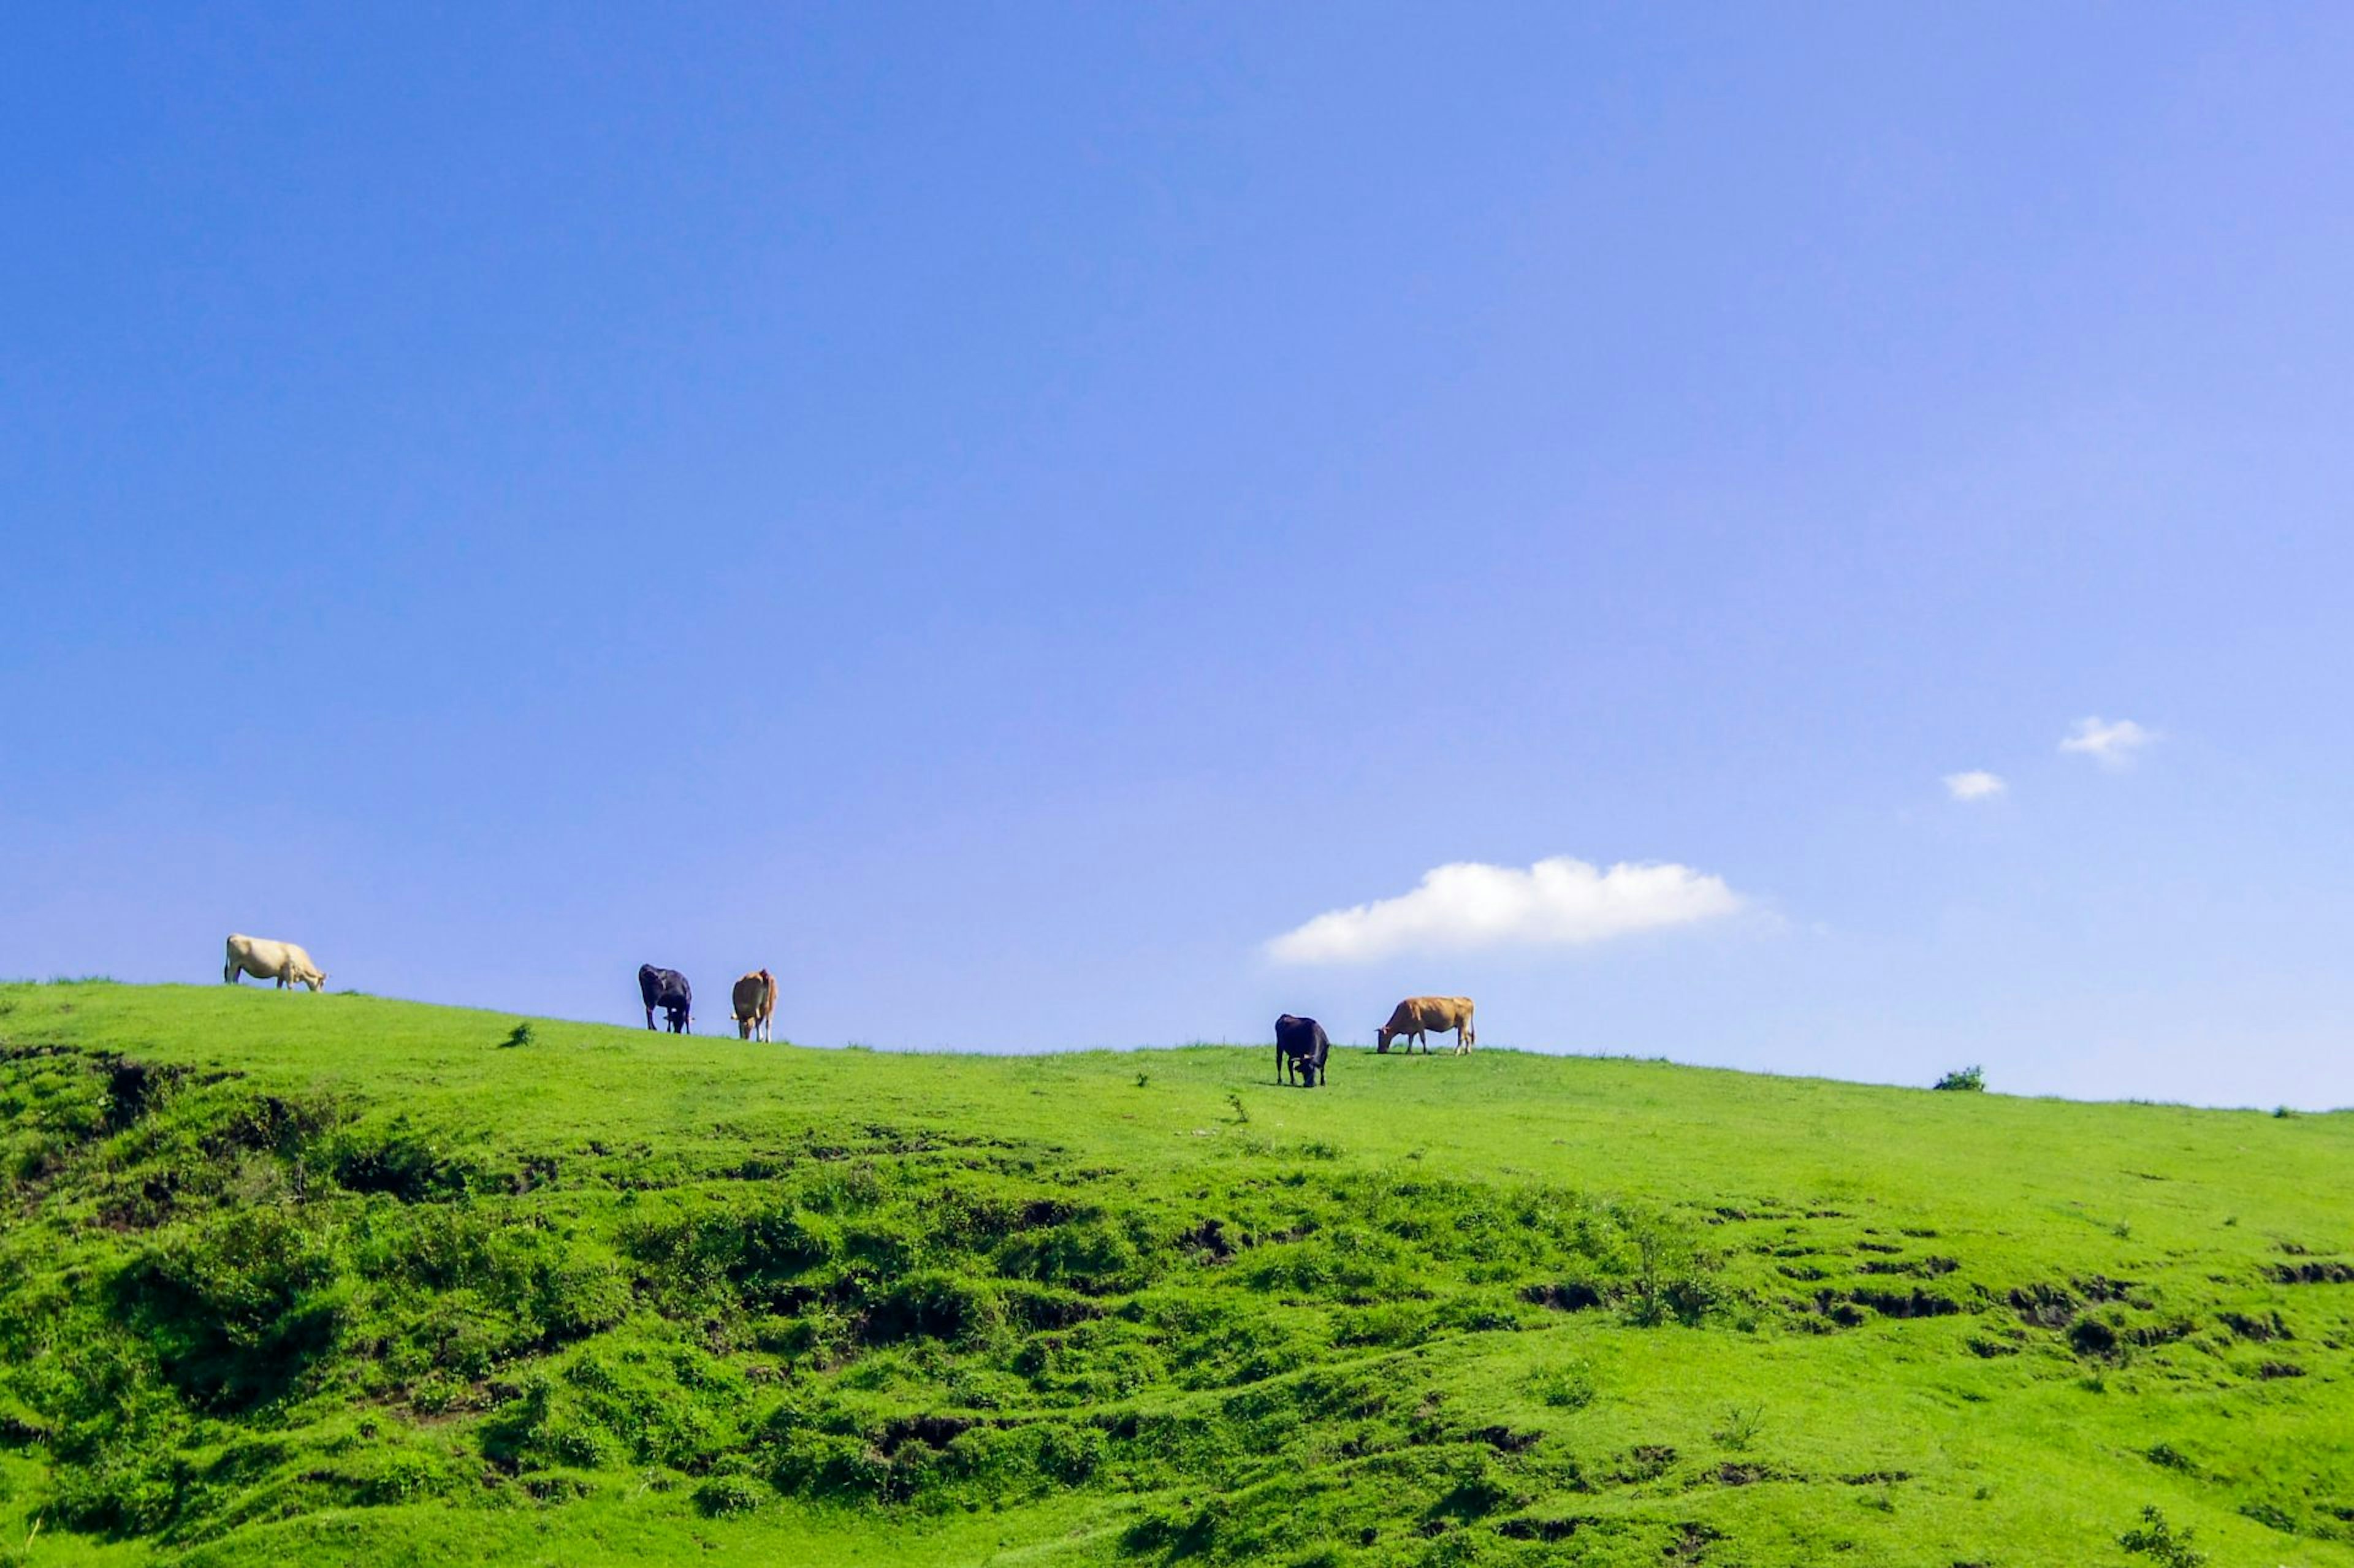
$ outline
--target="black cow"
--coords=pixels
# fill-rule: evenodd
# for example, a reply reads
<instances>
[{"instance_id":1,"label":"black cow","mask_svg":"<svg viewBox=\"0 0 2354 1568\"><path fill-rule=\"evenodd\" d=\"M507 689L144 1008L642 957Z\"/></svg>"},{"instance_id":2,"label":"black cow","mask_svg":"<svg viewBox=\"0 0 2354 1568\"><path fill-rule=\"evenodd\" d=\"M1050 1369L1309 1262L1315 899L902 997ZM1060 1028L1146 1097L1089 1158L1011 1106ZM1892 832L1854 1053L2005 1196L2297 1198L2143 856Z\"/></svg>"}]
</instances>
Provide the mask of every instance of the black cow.
<instances>
[{"instance_id":1,"label":"black cow","mask_svg":"<svg viewBox=\"0 0 2354 1568\"><path fill-rule=\"evenodd\" d=\"M1325 1077L1330 1042L1320 1025L1313 1019L1298 1017L1286 1013L1278 1019L1274 1028L1279 1082L1291 1083L1296 1071L1300 1076L1302 1086L1313 1086Z\"/></svg>"},{"instance_id":2,"label":"black cow","mask_svg":"<svg viewBox=\"0 0 2354 1568\"><path fill-rule=\"evenodd\" d=\"M641 994L645 1007L648 1030L654 1029L653 1014L658 1007L663 1012L670 1033L686 1033L691 1022L691 990L685 978L676 971L642 964L638 973Z\"/></svg>"}]
</instances>

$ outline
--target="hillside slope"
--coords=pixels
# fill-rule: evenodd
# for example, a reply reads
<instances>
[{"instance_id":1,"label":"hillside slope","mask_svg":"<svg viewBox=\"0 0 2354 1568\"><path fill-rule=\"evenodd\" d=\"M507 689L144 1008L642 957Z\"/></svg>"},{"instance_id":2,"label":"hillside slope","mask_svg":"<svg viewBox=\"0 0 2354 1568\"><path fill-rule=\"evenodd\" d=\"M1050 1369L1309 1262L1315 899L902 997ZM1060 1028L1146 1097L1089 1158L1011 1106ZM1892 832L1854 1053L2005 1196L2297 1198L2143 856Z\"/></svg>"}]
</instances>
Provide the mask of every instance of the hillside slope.
<instances>
[{"instance_id":1,"label":"hillside slope","mask_svg":"<svg viewBox=\"0 0 2354 1568\"><path fill-rule=\"evenodd\" d=\"M0 1562L96 1563L1102 1562L2027 1564L2147 1562L2118 1543L2151 1506L2217 1563L2354 1564L2354 1119L1930 1094L1588 1058L1337 1055L1327 1089L1280 1089L1264 1047L1002 1058L801 1051L332 995L99 984L0 987Z\"/></svg>"}]
</instances>

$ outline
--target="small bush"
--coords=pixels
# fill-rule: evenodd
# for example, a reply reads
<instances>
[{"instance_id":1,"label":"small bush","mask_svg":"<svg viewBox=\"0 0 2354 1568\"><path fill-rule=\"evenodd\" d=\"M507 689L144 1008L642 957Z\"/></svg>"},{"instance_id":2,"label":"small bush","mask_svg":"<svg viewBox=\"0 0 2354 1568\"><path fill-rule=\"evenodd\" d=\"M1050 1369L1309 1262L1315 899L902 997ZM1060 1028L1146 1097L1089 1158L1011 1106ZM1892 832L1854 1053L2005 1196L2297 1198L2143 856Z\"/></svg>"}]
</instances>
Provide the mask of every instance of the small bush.
<instances>
[{"instance_id":1,"label":"small bush","mask_svg":"<svg viewBox=\"0 0 2354 1568\"><path fill-rule=\"evenodd\" d=\"M1148 1271L1135 1236L1108 1217L1090 1213L1064 1224L1024 1232L1009 1238L997 1251L998 1271L1009 1277L1065 1286L1086 1294L1101 1294L1134 1288L1142 1283Z\"/></svg>"},{"instance_id":2,"label":"small bush","mask_svg":"<svg viewBox=\"0 0 2354 1568\"><path fill-rule=\"evenodd\" d=\"M410 1503L448 1493L457 1486L457 1478L448 1463L434 1454L418 1448L394 1447L367 1456L342 1477L358 1501L375 1506Z\"/></svg>"},{"instance_id":3,"label":"small bush","mask_svg":"<svg viewBox=\"0 0 2354 1568\"><path fill-rule=\"evenodd\" d=\"M766 1499L767 1489L752 1479L737 1475L721 1475L710 1478L698 1486L693 1495L694 1504L705 1517L720 1518L737 1517L755 1511Z\"/></svg>"},{"instance_id":4,"label":"small bush","mask_svg":"<svg viewBox=\"0 0 2354 1568\"><path fill-rule=\"evenodd\" d=\"M148 1253L124 1273L122 1287L132 1312L144 1323L168 1375L193 1401L226 1409L239 1408L285 1391L314 1359L334 1345L349 1319L349 1288L333 1235L274 1207L232 1213L201 1230L175 1237Z\"/></svg>"},{"instance_id":5,"label":"small bush","mask_svg":"<svg viewBox=\"0 0 2354 1568\"><path fill-rule=\"evenodd\" d=\"M2156 1505L2147 1505L2142 1510L2143 1524L2127 1531L2118 1538L2120 1545L2129 1552L2151 1556L2167 1568L2200 1568L2208 1560L2206 1554L2192 1549L2190 1542L2195 1531L2188 1527L2176 1532Z\"/></svg>"},{"instance_id":6,"label":"small bush","mask_svg":"<svg viewBox=\"0 0 2354 1568\"><path fill-rule=\"evenodd\" d=\"M1712 1262L1701 1255L1688 1234L1661 1216L1642 1213L1628 1222L1628 1251L1631 1266L1626 1309L1628 1319L1638 1326L1652 1327L1672 1320L1692 1328L1725 1302L1723 1290L1708 1274Z\"/></svg>"},{"instance_id":7,"label":"small bush","mask_svg":"<svg viewBox=\"0 0 2354 1568\"><path fill-rule=\"evenodd\" d=\"M477 1176L465 1160L441 1150L430 1137L403 1125L396 1125L378 1141L355 1134L347 1135L334 1155L331 1171L336 1181L351 1192L387 1193L408 1204L453 1198L470 1189Z\"/></svg>"},{"instance_id":8,"label":"small bush","mask_svg":"<svg viewBox=\"0 0 2354 1568\"><path fill-rule=\"evenodd\" d=\"M919 1270L896 1281L872 1299L865 1335L875 1344L923 1337L959 1344L986 1340L1005 1328L1005 1314L1002 1300L991 1287L945 1270Z\"/></svg>"},{"instance_id":9,"label":"small bush","mask_svg":"<svg viewBox=\"0 0 2354 1568\"><path fill-rule=\"evenodd\" d=\"M1342 1318L1335 1334L1335 1343L1345 1345L1407 1346L1420 1343L1430 1332L1433 1314L1426 1304L1410 1301L1378 1302Z\"/></svg>"},{"instance_id":10,"label":"small bush","mask_svg":"<svg viewBox=\"0 0 2354 1568\"><path fill-rule=\"evenodd\" d=\"M1983 1071L1979 1065L1972 1065L1965 1068L1946 1073L1933 1086L1934 1090L1952 1092L1982 1092L1985 1088Z\"/></svg>"}]
</instances>

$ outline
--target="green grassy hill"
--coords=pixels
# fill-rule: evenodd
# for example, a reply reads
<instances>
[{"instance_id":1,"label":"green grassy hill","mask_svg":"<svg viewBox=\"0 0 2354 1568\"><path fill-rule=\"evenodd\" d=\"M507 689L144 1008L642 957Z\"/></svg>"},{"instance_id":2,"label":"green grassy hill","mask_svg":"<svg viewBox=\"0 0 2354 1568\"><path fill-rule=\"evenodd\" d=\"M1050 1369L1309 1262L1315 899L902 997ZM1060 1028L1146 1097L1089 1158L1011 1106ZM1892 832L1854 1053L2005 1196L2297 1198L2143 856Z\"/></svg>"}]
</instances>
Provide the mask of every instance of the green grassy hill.
<instances>
[{"instance_id":1,"label":"green grassy hill","mask_svg":"<svg viewBox=\"0 0 2354 1568\"><path fill-rule=\"evenodd\" d=\"M1278 1088L1266 1047L1004 1058L801 1051L333 995L92 983L0 987L0 1563L1017 1563L2122 1564L2190 1561L2179 1538L2216 1563L2354 1564L2354 1119L1893 1090L1614 1060L1338 1054L1327 1090Z\"/></svg>"}]
</instances>

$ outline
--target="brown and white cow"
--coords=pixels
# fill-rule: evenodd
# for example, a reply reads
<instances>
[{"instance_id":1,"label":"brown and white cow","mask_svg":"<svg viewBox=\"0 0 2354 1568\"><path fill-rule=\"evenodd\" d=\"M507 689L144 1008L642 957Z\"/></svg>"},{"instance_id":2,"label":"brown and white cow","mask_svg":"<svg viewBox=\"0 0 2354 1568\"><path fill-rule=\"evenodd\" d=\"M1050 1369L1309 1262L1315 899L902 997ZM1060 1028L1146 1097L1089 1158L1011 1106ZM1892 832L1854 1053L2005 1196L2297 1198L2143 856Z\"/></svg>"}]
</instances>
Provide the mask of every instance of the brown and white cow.
<instances>
[{"instance_id":1,"label":"brown and white cow","mask_svg":"<svg viewBox=\"0 0 2354 1568\"><path fill-rule=\"evenodd\" d=\"M1477 1039L1472 1022L1474 1004L1470 999L1426 996L1406 999L1398 1003L1386 1024L1377 1031L1377 1052L1387 1053L1393 1039L1403 1036L1407 1040L1406 1050L1410 1052L1415 1042L1421 1042L1426 1054L1429 1050L1425 1033L1455 1032L1458 1037L1454 1054L1469 1054Z\"/></svg>"},{"instance_id":2,"label":"brown and white cow","mask_svg":"<svg viewBox=\"0 0 2354 1568\"><path fill-rule=\"evenodd\" d=\"M275 981L281 990L300 984L315 992L323 988L327 978L313 963L306 950L297 944L233 934L227 938L223 982L238 983L243 974Z\"/></svg>"},{"instance_id":3,"label":"brown and white cow","mask_svg":"<svg viewBox=\"0 0 2354 1568\"><path fill-rule=\"evenodd\" d=\"M732 994L732 1010L742 1039L772 1040L772 1020L777 996L777 985L773 975L766 968L742 975L734 984Z\"/></svg>"}]
</instances>

